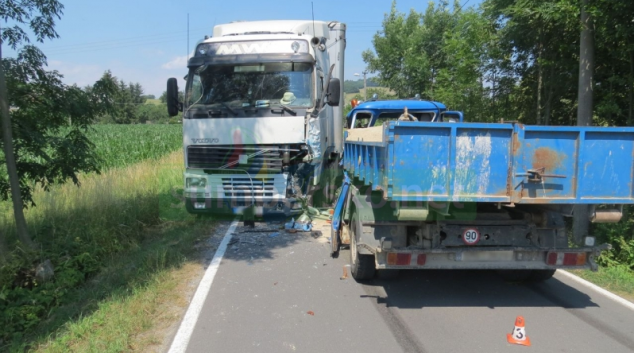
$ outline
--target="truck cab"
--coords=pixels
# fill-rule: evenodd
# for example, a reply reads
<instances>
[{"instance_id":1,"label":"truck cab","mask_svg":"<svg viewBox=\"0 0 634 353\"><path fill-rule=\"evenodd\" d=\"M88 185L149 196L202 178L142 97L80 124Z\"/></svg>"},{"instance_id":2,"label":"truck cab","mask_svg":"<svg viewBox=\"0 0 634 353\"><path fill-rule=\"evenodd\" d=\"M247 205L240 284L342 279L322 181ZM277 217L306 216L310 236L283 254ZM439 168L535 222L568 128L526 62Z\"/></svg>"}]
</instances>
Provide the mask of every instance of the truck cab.
<instances>
[{"instance_id":1,"label":"truck cab","mask_svg":"<svg viewBox=\"0 0 634 353\"><path fill-rule=\"evenodd\" d=\"M402 117L404 113L404 109L407 108L409 121L430 122L462 122L463 118L462 112L452 111L448 111L445 105L439 102L423 100L417 98L406 100L378 100L375 96L369 101L358 103L352 100L351 104L354 108L346 115L346 124L348 129L373 127L382 125L384 122L395 121Z\"/></svg>"},{"instance_id":2,"label":"truck cab","mask_svg":"<svg viewBox=\"0 0 634 353\"><path fill-rule=\"evenodd\" d=\"M183 117L183 140L185 163L184 173L186 206L191 213L219 213L242 214L247 208L258 215L273 213L288 215L301 212L302 206L323 185L322 171L332 165L336 165L343 148L341 132L335 128L342 126L340 81L343 77L345 38L345 24L337 22L305 21L257 21L253 22L237 22L214 26L213 37L207 37L198 43L192 56L188 61L184 102L178 102L175 78L168 81L168 111L175 116L181 109Z\"/></svg>"}]
</instances>

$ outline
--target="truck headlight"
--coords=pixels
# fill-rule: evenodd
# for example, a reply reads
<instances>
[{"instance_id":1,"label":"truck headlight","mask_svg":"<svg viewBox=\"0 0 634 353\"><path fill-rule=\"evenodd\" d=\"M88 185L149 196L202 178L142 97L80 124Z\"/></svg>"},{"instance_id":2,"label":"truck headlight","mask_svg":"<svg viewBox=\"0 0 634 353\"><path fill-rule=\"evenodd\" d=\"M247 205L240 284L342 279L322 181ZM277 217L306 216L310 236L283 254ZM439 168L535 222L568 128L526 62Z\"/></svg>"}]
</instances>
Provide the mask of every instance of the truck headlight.
<instances>
[{"instance_id":1,"label":"truck headlight","mask_svg":"<svg viewBox=\"0 0 634 353\"><path fill-rule=\"evenodd\" d=\"M189 177L187 178L186 179L186 186L187 188L194 187L204 188L206 185L206 178L193 177Z\"/></svg>"}]
</instances>

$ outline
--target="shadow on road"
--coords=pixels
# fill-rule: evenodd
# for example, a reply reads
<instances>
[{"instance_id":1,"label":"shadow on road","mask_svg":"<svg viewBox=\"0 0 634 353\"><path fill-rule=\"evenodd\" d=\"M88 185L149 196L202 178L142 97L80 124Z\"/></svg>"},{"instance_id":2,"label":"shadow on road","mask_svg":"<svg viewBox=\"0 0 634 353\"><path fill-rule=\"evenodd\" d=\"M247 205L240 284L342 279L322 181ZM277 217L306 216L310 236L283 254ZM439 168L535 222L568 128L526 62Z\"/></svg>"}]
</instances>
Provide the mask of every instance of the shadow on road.
<instances>
[{"instance_id":1,"label":"shadow on road","mask_svg":"<svg viewBox=\"0 0 634 353\"><path fill-rule=\"evenodd\" d=\"M425 271L402 271L398 278L390 280L376 280L362 284L366 293L363 297L376 298L378 304L400 308L449 307L550 307L579 308L594 307L599 306L590 300L589 296L553 278L542 283L523 283L505 282L495 271L455 270L429 270Z\"/></svg>"}]
</instances>

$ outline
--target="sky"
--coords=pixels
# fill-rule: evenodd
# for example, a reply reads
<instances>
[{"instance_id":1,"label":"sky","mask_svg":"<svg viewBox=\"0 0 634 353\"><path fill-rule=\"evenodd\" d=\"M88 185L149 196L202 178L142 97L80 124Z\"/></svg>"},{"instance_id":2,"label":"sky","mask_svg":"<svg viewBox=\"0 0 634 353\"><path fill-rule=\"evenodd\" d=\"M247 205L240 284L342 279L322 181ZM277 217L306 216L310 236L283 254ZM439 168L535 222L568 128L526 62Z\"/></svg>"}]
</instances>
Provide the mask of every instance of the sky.
<instances>
[{"instance_id":1,"label":"sky","mask_svg":"<svg viewBox=\"0 0 634 353\"><path fill-rule=\"evenodd\" d=\"M186 64L187 54L204 35L211 35L214 25L240 20L270 20L311 19L311 1L297 0L293 1L285 0L266 1L258 0L111 0L104 1L89 0L59 0L64 6L63 14L56 24L56 29L60 37L38 45L47 56L49 69L57 70L63 75L65 84L76 84L82 87L94 84L108 69L118 78L126 82L140 83L146 93L159 97L165 90L168 77L178 77L179 81L187 73ZM390 11L391 0L313 0L315 20L330 21L334 20L348 24L347 43L345 58L345 79L359 79L353 75L366 69L360 53L372 47L372 37L380 30L385 14ZM409 13L410 9L424 13L429 1L398 0L396 5L399 12ZM477 5L481 0L460 0L467 7ZM4 55L12 56L16 53L3 47ZM189 41L187 20L189 15Z\"/></svg>"}]
</instances>

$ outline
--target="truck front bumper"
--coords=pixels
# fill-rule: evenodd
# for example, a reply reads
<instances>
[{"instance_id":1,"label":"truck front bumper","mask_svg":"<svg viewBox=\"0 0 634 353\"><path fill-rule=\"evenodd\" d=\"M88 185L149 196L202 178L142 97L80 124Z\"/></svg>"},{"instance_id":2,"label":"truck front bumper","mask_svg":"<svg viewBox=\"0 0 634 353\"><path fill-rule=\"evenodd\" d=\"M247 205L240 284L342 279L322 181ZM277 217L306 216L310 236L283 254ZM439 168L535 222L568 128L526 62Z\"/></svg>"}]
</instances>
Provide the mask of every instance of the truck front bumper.
<instances>
[{"instance_id":1,"label":"truck front bumper","mask_svg":"<svg viewBox=\"0 0 634 353\"><path fill-rule=\"evenodd\" d=\"M189 196L185 201L188 212L194 214L213 214L236 215L243 215L249 209L252 214L256 216L278 215L283 216L290 216L302 213L302 204L298 199L290 198L279 200L271 200L255 201L240 199L216 199L201 197L193 197Z\"/></svg>"},{"instance_id":2,"label":"truck front bumper","mask_svg":"<svg viewBox=\"0 0 634 353\"><path fill-rule=\"evenodd\" d=\"M208 174L201 170L186 170L184 174L184 195L187 210L191 213L200 214L212 213L214 214L241 215L247 212L256 216L273 215L291 216L302 212L302 205L299 199L287 197L288 174L260 174L256 175L240 174Z\"/></svg>"}]
</instances>

